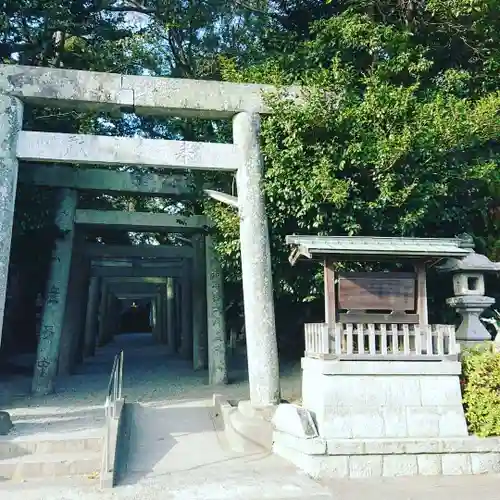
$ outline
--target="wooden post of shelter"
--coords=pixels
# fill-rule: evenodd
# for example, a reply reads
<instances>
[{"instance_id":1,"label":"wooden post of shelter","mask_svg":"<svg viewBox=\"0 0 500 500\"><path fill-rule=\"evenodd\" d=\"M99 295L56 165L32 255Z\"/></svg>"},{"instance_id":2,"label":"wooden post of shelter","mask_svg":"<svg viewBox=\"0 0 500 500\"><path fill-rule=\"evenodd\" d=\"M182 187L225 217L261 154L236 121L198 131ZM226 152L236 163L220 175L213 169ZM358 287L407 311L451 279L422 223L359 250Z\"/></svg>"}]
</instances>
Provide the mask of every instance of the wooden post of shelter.
<instances>
[{"instance_id":1,"label":"wooden post of shelter","mask_svg":"<svg viewBox=\"0 0 500 500\"><path fill-rule=\"evenodd\" d=\"M333 265L333 260L329 257L325 257L324 262L324 283L325 305L325 323L327 324L329 341L330 351L334 340L336 317L336 308L335 285L335 271Z\"/></svg>"},{"instance_id":2,"label":"wooden post of shelter","mask_svg":"<svg viewBox=\"0 0 500 500\"><path fill-rule=\"evenodd\" d=\"M426 271L426 266L424 261L416 263L415 269L417 274L417 311L419 318L419 323L421 327L428 325L428 313L427 294Z\"/></svg>"}]
</instances>

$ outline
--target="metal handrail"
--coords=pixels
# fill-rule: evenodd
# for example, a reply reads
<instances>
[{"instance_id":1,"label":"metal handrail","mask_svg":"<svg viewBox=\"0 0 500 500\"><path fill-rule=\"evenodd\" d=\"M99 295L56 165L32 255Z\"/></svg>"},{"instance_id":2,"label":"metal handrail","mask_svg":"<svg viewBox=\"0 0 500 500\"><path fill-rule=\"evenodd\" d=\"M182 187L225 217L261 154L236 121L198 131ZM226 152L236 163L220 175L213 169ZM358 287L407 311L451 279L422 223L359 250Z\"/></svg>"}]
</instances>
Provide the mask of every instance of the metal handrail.
<instances>
[{"instance_id":1,"label":"metal handrail","mask_svg":"<svg viewBox=\"0 0 500 500\"><path fill-rule=\"evenodd\" d=\"M103 461L102 466L105 472L109 473L113 471L114 463L112 463L114 454L110 453L110 448L112 441L110 434L111 432L111 421L119 418L119 408L118 401L122 399L123 379L123 363L124 355L122 350L119 354L115 355L109 381L105 404L105 415L106 419L105 434L105 441L103 449Z\"/></svg>"},{"instance_id":2,"label":"metal handrail","mask_svg":"<svg viewBox=\"0 0 500 500\"><path fill-rule=\"evenodd\" d=\"M105 407L106 416L115 418L116 402L122 398L123 382L123 365L124 355L122 350L120 353L115 356L111 373L108 385L108 389L106 398Z\"/></svg>"}]
</instances>

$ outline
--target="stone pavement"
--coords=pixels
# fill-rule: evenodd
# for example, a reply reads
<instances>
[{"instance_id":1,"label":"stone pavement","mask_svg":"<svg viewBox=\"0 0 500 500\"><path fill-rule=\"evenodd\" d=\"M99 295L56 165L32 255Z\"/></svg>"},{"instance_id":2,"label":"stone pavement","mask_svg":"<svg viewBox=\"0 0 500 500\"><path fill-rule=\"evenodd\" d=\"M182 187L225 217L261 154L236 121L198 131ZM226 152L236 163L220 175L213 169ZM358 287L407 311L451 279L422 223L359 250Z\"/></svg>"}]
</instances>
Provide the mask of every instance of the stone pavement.
<instances>
[{"instance_id":1,"label":"stone pavement","mask_svg":"<svg viewBox=\"0 0 500 500\"><path fill-rule=\"evenodd\" d=\"M17 426L16 435L58 433L70 434L93 431L102 426L104 398L113 354L123 347L125 351L125 395L132 404L136 433L131 436L131 452L128 470L121 485L113 490L100 491L95 476L76 480L59 479L16 483L0 483L0 500L266 500L302 499L307 500L335 499L340 500L432 500L500 500L500 476L421 477L413 478L350 480L334 480L320 484L311 479L280 458L269 454L243 455L230 451L220 430L218 419L210 412L211 397L215 389L205 384L206 372L194 372L183 362L168 357L161 347L153 345L148 337L130 335L118 338L116 342L100 350L96 357L86 363L78 375L60 380L58 394L40 398L16 397L9 409ZM233 371L236 383L215 390L235 399L249 397L244 371ZM300 371L284 369L283 383L285 395L292 399L300 394Z\"/></svg>"},{"instance_id":2,"label":"stone pavement","mask_svg":"<svg viewBox=\"0 0 500 500\"><path fill-rule=\"evenodd\" d=\"M486 500L500 500L500 475L476 475L473 476L410 477L361 479L353 480L341 479L322 484L331 492L331 498L342 500L359 500L363 499L372 500L473 500L477 499Z\"/></svg>"},{"instance_id":3,"label":"stone pavement","mask_svg":"<svg viewBox=\"0 0 500 500\"><path fill-rule=\"evenodd\" d=\"M333 483L319 485L274 456L253 456L214 464L187 471L171 473L149 479L141 479L138 483L120 486L112 490L100 491L94 479L81 480L78 484L60 479L50 486L36 482L5 486L0 483L0 498L8 500L234 500L289 500L293 499L314 500L473 500L499 500L500 476L471 476L428 478L416 478L337 480Z\"/></svg>"}]
</instances>

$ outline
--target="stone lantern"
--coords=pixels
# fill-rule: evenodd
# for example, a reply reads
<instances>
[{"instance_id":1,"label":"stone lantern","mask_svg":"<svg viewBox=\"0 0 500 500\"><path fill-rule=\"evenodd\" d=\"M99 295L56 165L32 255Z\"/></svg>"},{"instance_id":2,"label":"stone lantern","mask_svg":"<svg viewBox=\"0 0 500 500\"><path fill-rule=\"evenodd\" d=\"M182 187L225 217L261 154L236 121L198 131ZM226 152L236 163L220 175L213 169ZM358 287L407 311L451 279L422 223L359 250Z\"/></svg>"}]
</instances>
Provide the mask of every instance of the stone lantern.
<instances>
[{"instance_id":1,"label":"stone lantern","mask_svg":"<svg viewBox=\"0 0 500 500\"><path fill-rule=\"evenodd\" d=\"M442 265L438 267L438 271L452 273L453 279L453 288L455 296L447 299L447 304L455 309L462 316L462 322L457 331L457 339L463 346L469 346L491 340L491 335L480 320L480 315L489 307L496 303L494 298L485 296L484 273L500 271L500 263L491 262L486 256L472 252L462 259L450 258Z\"/></svg>"}]
</instances>

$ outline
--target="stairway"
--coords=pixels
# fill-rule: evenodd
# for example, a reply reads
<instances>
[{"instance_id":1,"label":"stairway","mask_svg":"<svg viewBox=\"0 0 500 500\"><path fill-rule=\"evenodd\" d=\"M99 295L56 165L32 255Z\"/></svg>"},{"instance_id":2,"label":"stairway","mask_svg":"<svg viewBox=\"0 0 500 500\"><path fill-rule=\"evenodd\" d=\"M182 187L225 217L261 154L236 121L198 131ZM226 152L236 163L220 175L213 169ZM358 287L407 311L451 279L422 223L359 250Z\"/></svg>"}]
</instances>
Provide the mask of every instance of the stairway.
<instances>
[{"instance_id":1,"label":"stairway","mask_svg":"<svg viewBox=\"0 0 500 500\"><path fill-rule=\"evenodd\" d=\"M31 479L69 476L86 476L97 479L101 464L103 440L102 433L92 430L85 433L70 433L54 436L13 437L6 436L0 437L0 481L11 481L21 482Z\"/></svg>"}]
</instances>

